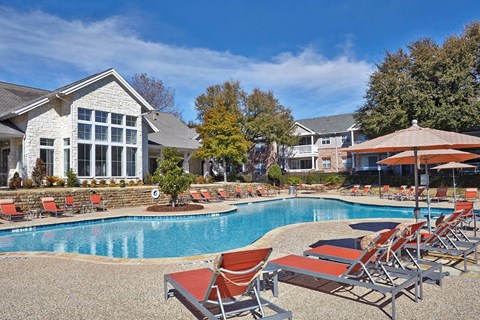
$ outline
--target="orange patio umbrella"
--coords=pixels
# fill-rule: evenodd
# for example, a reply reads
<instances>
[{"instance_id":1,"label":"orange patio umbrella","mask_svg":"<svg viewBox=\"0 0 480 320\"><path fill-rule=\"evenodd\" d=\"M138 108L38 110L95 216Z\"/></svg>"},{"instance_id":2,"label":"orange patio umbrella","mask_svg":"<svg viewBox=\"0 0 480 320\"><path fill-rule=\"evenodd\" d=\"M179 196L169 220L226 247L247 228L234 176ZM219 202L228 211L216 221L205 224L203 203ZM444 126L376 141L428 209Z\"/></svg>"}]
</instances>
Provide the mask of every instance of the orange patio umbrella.
<instances>
[{"instance_id":1,"label":"orange patio umbrella","mask_svg":"<svg viewBox=\"0 0 480 320\"><path fill-rule=\"evenodd\" d=\"M428 226L429 231L431 231L431 217L430 200L429 177L428 164L432 164L445 163L455 161L466 161L478 158L480 158L480 155L453 149L440 149L436 150L418 150L416 161L414 155L414 151L405 151L392 156L377 162L379 164L397 165L412 164L417 163L417 167L421 163L425 163L425 171L427 178L427 192Z\"/></svg>"},{"instance_id":2,"label":"orange patio umbrella","mask_svg":"<svg viewBox=\"0 0 480 320\"><path fill-rule=\"evenodd\" d=\"M410 150L413 151L414 163L418 164L418 151L423 150L448 149L480 148L480 138L473 136L459 133L420 127L417 121L413 119L411 127L404 129L349 147L347 151L359 153L370 152L398 152ZM415 218L419 218L418 193L418 165L415 165L415 195L416 195L414 212Z\"/></svg>"}]
</instances>

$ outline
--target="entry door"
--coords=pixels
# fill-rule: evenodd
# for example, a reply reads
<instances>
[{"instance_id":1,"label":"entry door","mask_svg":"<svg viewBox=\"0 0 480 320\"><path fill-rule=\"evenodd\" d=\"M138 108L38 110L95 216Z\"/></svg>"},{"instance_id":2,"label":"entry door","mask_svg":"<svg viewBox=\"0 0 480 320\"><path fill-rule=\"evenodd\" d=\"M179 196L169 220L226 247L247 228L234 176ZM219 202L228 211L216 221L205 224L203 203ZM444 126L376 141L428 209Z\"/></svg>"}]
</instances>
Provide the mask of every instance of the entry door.
<instances>
[{"instance_id":1,"label":"entry door","mask_svg":"<svg viewBox=\"0 0 480 320\"><path fill-rule=\"evenodd\" d=\"M8 148L4 148L6 149L2 149L1 155L0 166L0 183L2 186L6 186L8 182L8 156L10 152L10 149Z\"/></svg>"}]
</instances>

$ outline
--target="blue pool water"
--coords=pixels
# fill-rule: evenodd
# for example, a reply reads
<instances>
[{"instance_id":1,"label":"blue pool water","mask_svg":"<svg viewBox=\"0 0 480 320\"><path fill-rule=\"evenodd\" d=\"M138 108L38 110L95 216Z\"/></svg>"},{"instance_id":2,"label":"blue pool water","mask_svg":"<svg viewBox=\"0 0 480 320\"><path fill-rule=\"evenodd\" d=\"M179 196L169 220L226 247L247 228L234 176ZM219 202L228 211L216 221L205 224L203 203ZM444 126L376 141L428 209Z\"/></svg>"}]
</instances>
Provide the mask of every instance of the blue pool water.
<instances>
[{"instance_id":1,"label":"blue pool water","mask_svg":"<svg viewBox=\"0 0 480 320\"><path fill-rule=\"evenodd\" d=\"M401 208L363 205L328 199L313 199L297 198L285 200L271 201L237 206L238 210L228 214L197 216L171 217L128 217L89 222L67 223L59 225L0 232L0 251L6 252L21 251L36 251L65 252L122 258L153 258L186 256L224 251L245 246L257 240L269 231L282 226L303 222L371 218L413 218L412 208ZM432 209L433 214L442 212Z\"/></svg>"}]
</instances>

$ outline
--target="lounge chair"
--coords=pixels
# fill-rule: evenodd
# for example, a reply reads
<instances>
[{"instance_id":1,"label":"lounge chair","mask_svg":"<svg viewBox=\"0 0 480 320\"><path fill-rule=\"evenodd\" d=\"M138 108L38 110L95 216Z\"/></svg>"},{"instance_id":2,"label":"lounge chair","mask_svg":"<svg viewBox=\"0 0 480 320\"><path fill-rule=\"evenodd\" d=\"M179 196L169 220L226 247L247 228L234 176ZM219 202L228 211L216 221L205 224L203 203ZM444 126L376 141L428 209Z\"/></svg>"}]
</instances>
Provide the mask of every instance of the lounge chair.
<instances>
[{"instance_id":1,"label":"lounge chair","mask_svg":"<svg viewBox=\"0 0 480 320\"><path fill-rule=\"evenodd\" d=\"M267 197L272 197L276 195L274 194L272 194L268 192L260 186L258 186L257 185L256 192L258 196Z\"/></svg>"},{"instance_id":2,"label":"lounge chair","mask_svg":"<svg viewBox=\"0 0 480 320\"><path fill-rule=\"evenodd\" d=\"M260 297L256 284L257 279L260 275L271 253L271 248L244 251L223 253L214 261L214 270L207 268L168 274L164 275L164 283L165 299L178 294L182 296L208 319L225 319L229 316L244 313L248 311L252 313L256 319L260 317L266 319L291 319L292 313ZM277 314L270 316L265 316L264 311L265 306ZM239 301L246 296L251 296L251 304L246 306L245 301ZM220 312L215 315L211 307L218 308ZM176 291L169 290L168 285L169 283ZM228 312L224 306L228 306Z\"/></svg>"},{"instance_id":3,"label":"lounge chair","mask_svg":"<svg viewBox=\"0 0 480 320\"><path fill-rule=\"evenodd\" d=\"M348 285L368 288L386 294L391 294L392 308L392 318L395 319L396 315L396 296L405 289L415 284L415 301L417 302L419 297L418 293L418 289L420 282L420 277L414 273L397 268L392 268L388 270L380 264L378 268L372 269L367 267L376 257L378 251L377 242L381 243L384 238L390 239L396 230L390 230L379 235L374 241L371 250L365 250L359 258L349 263L343 263L316 259L300 256L290 255L270 261L267 266L265 271L273 273L273 291L274 295L278 296L278 272L290 272L296 274L309 276L316 278Z\"/></svg>"},{"instance_id":4,"label":"lounge chair","mask_svg":"<svg viewBox=\"0 0 480 320\"><path fill-rule=\"evenodd\" d=\"M360 187L360 185L354 185L353 188L348 191L343 191L339 194L344 195L355 195L358 191Z\"/></svg>"},{"instance_id":5,"label":"lounge chair","mask_svg":"<svg viewBox=\"0 0 480 320\"><path fill-rule=\"evenodd\" d=\"M76 203L74 200L73 196L66 196L65 199L64 208L66 209L70 209L71 211L72 217L76 211L80 213L83 211L83 205L80 203Z\"/></svg>"},{"instance_id":6,"label":"lounge chair","mask_svg":"<svg viewBox=\"0 0 480 320\"><path fill-rule=\"evenodd\" d=\"M0 202L0 215L3 217L7 218L10 223L12 223L14 219L24 219L26 215L25 213L21 211L17 211L17 209L14 203L14 199L1 199Z\"/></svg>"},{"instance_id":7,"label":"lounge chair","mask_svg":"<svg viewBox=\"0 0 480 320\"><path fill-rule=\"evenodd\" d=\"M43 208L42 213L47 213L51 215L55 214L55 216L57 219L59 215L63 215L66 211L63 209L58 208L53 197L42 197L41 200Z\"/></svg>"},{"instance_id":8,"label":"lounge chair","mask_svg":"<svg viewBox=\"0 0 480 320\"><path fill-rule=\"evenodd\" d=\"M252 186L248 186L247 191L247 197L255 197L255 195L254 190Z\"/></svg>"},{"instance_id":9,"label":"lounge chair","mask_svg":"<svg viewBox=\"0 0 480 320\"><path fill-rule=\"evenodd\" d=\"M478 264L478 258L477 247L480 243L478 242L457 241L451 237L455 231L455 229L462 221L466 216L463 209L454 212L442 221L433 233L428 233L422 234L422 238L418 241L412 241L406 245L406 250L410 252L409 250L418 250L432 252L450 257L460 257L464 263L464 271L467 271L467 256L473 253L475 264Z\"/></svg>"},{"instance_id":10,"label":"lounge chair","mask_svg":"<svg viewBox=\"0 0 480 320\"><path fill-rule=\"evenodd\" d=\"M190 195L190 200L194 202L208 202L208 199L205 198L201 196L198 192L199 191L194 190L191 190L189 191Z\"/></svg>"},{"instance_id":11,"label":"lounge chair","mask_svg":"<svg viewBox=\"0 0 480 320\"><path fill-rule=\"evenodd\" d=\"M477 198L478 200L478 188L466 188L465 194L463 200L466 201L476 201Z\"/></svg>"},{"instance_id":12,"label":"lounge chair","mask_svg":"<svg viewBox=\"0 0 480 320\"><path fill-rule=\"evenodd\" d=\"M235 190L235 196L238 198L245 198L246 196L243 192L240 187L236 187Z\"/></svg>"},{"instance_id":13,"label":"lounge chair","mask_svg":"<svg viewBox=\"0 0 480 320\"><path fill-rule=\"evenodd\" d=\"M441 201L448 200L447 194L448 190L448 187L444 186L442 186L437 188L435 196L431 197L430 200L439 202Z\"/></svg>"},{"instance_id":14,"label":"lounge chair","mask_svg":"<svg viewBox=\"0 0 480 320\"><path fill-rule=\"evenodd\" d=\"M373 193L370 191L371 187L371 185L365 185L363 189L361 191L357 191L354 195L355 195L365 196Z\"/></svg>"},{"instance_id":15,"label":"lounge chair","mask_svg":"<svg viewBox=\"0 0 480 320\"><path fill-rule=\"evenodd\" d=\"M201 189L200 192L202 196L206 199L208 200L206 201L220 201L222 200L216 197L213 197L208 191L207 189Z\"/></svg>"},{"instance_id":16,"label":"lounge chair","mask_svg":"<svg viewBox=\"0 0 480 320\"><path fill-rule=\"evenodd\" d=\"M418 199L420 199L424 197L423 194L425 192L426 188L426 186L419 186L417 191L417 195ZM400 199L400 201L407 200L415 200L415 193L413 188L413 192L410 194L408 194L404 197Z\"/></svg>"},{"instance_id":17,"label":"lounge chair","mask_svg":"<svg viewBox=\"0 0 480 320\"><path fill-rule=\"evenodd\" d=\"M231 195L227 194L225 190L222 188L218 188L217 190L218 196L220 199L225 200L235 200L238 198L235 195Z\"/></svg>"},{"instance_id":18,"label":"lounge chair","mask_svg":"<svg viewBox=\"0 0 480 320\"><path fill-rule=\"evenodd\" d=\"M406 189L407 189L407 185L403 185L398 188L397 192L389 196L389 199L395 199L395 198L400 196L405 195Z\"/></svg>"},{"instance_id":19,"label":"lounge chair","mask_svg":"<svg viewBox=\"0 0 480 320\"><path fill-rule=\"evenodd\" d=\"M391 197L391 199L402 201L407 199L413 195L415 191L415 187L413 186L411 186L408 190L408 191L398 194L396 194Z\"/></svg>"},{"instance_id":20,"label":"lounge chair","mask_svg":"<svg viewBox=\"0 0 480 320\"><path fill-rule=\"evenodd\" d=\"M90 207L92 212L93 212L95 208L96 210L100 209L103 211L107 210L106 209L105 203L106 202L101 199L101 195L97 194L93 194L91 195L90 196Z\"/></svg>"},{"instance_id":21,"label":"lounge chair","mask_svg":"<svg viewBox=\"0 0 480 320\"><path fill-rule=\"evenodd\" d=\"M389 185L383 185L381 192L381 197L385 199L386 198L388 199L391 194L390 187Z\"/></svg>"},{"instance_id":22,"label":"lounge chair","mask_svg":"<svg viewBox=\"0 0 480 320\"><path fill-rule=\"evenodd\" d=\"M418 274L422 283L424 279L433 280L440 285L442 284L442 278L445 274L442 273L442 265L434 262L423 260L418 260L409 254L407 261L401 259L401 252L409 241L415 240L425 222L420 222L413 224L401 224L396 227L396 231L390 239L384 238L383 243L380 238L375 245L381 249L383 248L383 252L380 251L375 263L383 263L388 270L393 266ZM349 263L358 259L364 252L364 250L354 249L328 245L323 245L304 251L303 255L317 257L323 259L340 262ZM366 250L372 250L367 244Z\"/></svg>"}]
</instances>

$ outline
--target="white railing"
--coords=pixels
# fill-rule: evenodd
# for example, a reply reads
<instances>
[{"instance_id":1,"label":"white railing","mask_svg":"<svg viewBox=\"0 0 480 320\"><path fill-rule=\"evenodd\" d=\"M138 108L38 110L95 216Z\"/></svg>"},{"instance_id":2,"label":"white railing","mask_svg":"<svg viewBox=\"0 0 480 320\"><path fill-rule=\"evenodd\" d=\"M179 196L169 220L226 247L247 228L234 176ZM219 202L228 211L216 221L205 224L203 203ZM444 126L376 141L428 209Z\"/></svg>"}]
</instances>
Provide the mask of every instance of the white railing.
<instances>
[{"instance_id":1,"label":"white railing","mask_svg":"<svg viewBox=\"0 0 480 320\"><path fill-rule=\"evenodd\" d=\"M287 152L293 155L315 154L318 152L318 146L307 145L304 145L300 146L295 146L288 148L288 150Z\"/></svg>"}]
</instances>

